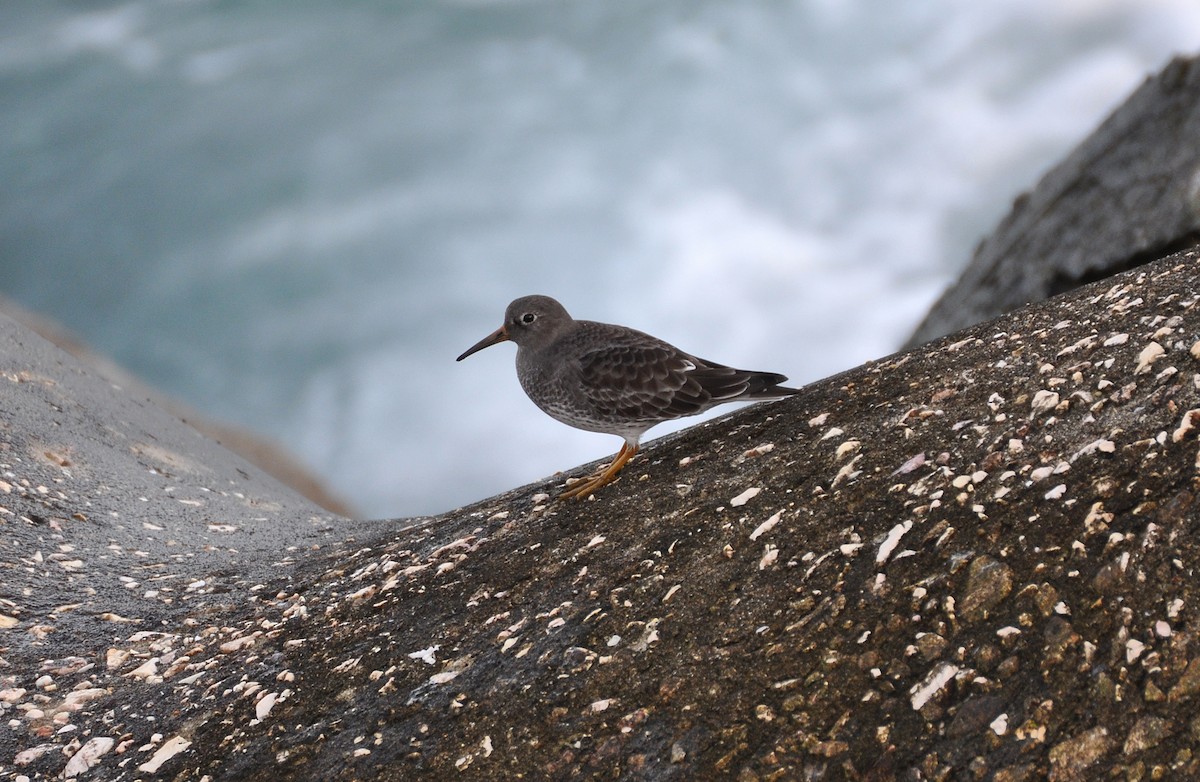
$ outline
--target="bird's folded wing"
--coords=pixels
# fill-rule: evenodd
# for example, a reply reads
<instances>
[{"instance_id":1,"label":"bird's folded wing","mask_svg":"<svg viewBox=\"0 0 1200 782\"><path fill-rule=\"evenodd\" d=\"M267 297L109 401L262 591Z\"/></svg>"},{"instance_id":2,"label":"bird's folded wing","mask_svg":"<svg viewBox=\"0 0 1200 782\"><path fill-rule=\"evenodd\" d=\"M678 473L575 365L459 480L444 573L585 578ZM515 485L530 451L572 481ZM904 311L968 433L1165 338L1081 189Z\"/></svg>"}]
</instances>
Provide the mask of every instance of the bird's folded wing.
<instances>
[{"instance_id":1,"label":"bird's folded wing","mask_svg":"<svg viewBox=\"0 0 1200 782\"><path fill-rule=\"evenodd\" d=\"M614 345L586 352L579 357L581 388L586 399L601 414L648 420L665 420L699 413L719 402L733 399L746 392L749 373L696 358L666 346Z\"/></svg>"}]
</instances>

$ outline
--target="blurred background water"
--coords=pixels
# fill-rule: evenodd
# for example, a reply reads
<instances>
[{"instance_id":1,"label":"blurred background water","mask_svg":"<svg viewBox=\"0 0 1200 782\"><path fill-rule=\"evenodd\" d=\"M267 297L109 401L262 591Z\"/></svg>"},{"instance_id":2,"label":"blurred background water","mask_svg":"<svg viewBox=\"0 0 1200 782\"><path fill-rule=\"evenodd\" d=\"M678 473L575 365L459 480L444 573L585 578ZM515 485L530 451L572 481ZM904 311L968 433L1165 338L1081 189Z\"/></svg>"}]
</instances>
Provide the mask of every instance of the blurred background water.
<instances>
[{"instance_id":1,"label":"blurred background water","mask_svg":"<svg viewBox=\"0 0 1200 782\"><path fill-rule=\"evenodd\" d=\"M445 510L618 450L618 438L572 430L537 412L516 384L512 345L500 345L456 365L458 353L498 326L508 300L535 291L557 297L578 317L631 324L708 358L808 382L894 350L1012 202L1171 55L1200 49L1200 5L1193 0L928 0L889 4L859 0L416 0L352 3L230 3L200 0L46 2L0 4L0 291L60 321L151 383L214 416L274 437L314 468L364 516L397 516Z\"/></svg>"}]
</instances>

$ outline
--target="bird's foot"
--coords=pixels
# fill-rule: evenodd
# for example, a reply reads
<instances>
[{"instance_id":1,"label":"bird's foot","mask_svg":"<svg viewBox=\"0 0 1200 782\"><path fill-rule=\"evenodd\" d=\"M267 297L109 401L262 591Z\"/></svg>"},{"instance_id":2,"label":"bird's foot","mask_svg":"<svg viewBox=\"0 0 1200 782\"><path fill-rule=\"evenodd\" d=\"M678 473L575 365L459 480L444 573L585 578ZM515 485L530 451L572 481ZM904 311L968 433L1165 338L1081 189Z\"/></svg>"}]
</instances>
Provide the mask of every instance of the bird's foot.
<instances>
[{"instance_id":1,"label":"bird's foot","mask_svg":"<svg viewBox=\"0 0 1200 782\"><path fill-rule=\"evenodd\" d=\"M631 447L625 444L608 467L596 475L591 476L571 485L560 494L559 499L567 499L571 498L586 499L598 489L616 480L617 475L624 466L631 460L638 450L637 446Z\"/></svg>"}]
</instances>

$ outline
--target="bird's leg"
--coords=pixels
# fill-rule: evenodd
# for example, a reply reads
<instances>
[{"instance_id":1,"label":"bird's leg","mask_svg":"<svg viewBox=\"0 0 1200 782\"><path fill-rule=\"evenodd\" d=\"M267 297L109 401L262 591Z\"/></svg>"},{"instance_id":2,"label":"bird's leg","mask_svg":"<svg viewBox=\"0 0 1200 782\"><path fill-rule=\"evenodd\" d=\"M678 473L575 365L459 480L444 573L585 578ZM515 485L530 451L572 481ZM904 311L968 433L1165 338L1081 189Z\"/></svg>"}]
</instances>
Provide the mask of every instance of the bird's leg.
<instances>
[{"instance_id":1,"label":"bird's leg","mask_svg":"<svg viewBox=\"0 0 1200 782\"><path fill-rule=\"evenodd\" d=\"M585 499L598 489L612 482L620 471L638 452L638 445L630 446L627 442L622 447L609 466L599 474L590 477L568 488L560 495L560 499L573 498Z\"/></svg>"}]
</instances>

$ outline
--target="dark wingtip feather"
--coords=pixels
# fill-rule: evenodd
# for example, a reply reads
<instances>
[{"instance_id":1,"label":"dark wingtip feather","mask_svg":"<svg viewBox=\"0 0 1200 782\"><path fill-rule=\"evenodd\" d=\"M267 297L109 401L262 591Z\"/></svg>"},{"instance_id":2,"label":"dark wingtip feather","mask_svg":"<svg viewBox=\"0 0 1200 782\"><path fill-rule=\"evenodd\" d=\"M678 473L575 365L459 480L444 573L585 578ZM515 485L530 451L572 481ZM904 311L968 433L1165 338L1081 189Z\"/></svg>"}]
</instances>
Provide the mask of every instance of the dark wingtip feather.
<instances>
[{"instance_id":1,"label":"dark wingtip feather","mask_svg":"<svg viewBox=\"0 0 1200 782\"><path fill-rule=\"evenodd\" d=\"M747 380L747 391L742 398L779 398L798 393L800 389L787 387L779 385L787 380L786 376L777 373L751 372Z\"/></svg>"}]
</instances>

